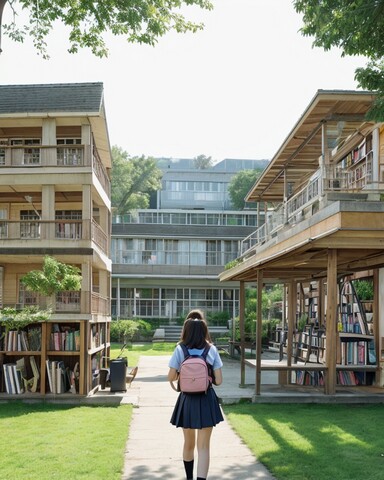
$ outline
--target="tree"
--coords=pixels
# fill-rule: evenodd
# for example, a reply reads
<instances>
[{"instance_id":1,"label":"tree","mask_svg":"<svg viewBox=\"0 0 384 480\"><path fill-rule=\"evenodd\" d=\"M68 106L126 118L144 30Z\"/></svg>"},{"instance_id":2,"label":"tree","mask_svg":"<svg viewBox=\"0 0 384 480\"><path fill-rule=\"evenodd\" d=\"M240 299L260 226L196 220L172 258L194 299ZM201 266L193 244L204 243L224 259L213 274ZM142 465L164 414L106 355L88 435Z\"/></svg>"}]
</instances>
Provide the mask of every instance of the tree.
<instances>
[{"instance_id":1,"label":"tree","mask_svg":"<svg viewBox=\"0 0 384 480\"><path fill-rule=\"evenodd\" d=\"M244 200L246 196L259 177L262 171L261 169L254 169L252 170L241 170L232 178L228 187L229 196L233 205L235 209L241 210L244 208L245 200Z\"/></svg>"},{"instance_id":2,"label":"tree","mask_svg":"<svg viewBox=\"0 0 384 480\"><path fill-rule=\"evenodd\" d=\"M77 267L59 262L54 258L47 255L44 259L42 270L32 270L22 277L21 281L25 286L27 290L50 297L57 293L65 291L80 291L82 278L80 274L80 270Z\"/></svg>"},{"instance_id":3,"label":"tree","mask_svg":"<svg viewBox=\"0 0 384 480\"><path fill-rule=\"evenodd\" d=\"M304 25L301 30L303 35L314 37L313 45L329 50L333 47L340 47L343 55L359 55L366 56L369 60L365 68L358 68L355 72L355 77L360 87L372 91L377 92L378 96L373 108L369 114L369 118L380 121L384 119L384 65L383 61L384 53L384 0L294 0L294 6L297 12L303 14Z\"/></svg>"},{"instance_id":4,"label":"tree","mask_svg":"<svg viewBox=\"0 0 384 480\"><path fill-rule=\"evenodd\" d=\"M203 9L211 10L213 6L210 0L132 0L128 1L114 0L104 0L100 1L88 0L58 0L54 1L40 0L19 0L18 5L15 0L0 0L0 26L2 9L6 3L13 10L13 19L11 23L3 25L4 31L13 41L23 42L27 35L31 36L38 52L47 58L47 49L46 38L53 29L56 21L60 22L69 28L69 53L77 53L80 48L89 47L93 54L100 57L108 56L108 51L103 35L108 32L117 35L125 36L128 41L134 43L154 45L160 37L172 30L182 33L189 31L195 32L203 28L202 24L189 21L180 12L180 6L197 6ZM18 26L17 15L18 10L27 11L29 16L29 24Z\"/></svg>"},{"instance_id":5,"label":"tree","mask_svg":"<svg viewBox=\"0 0 384 480\"><path fill-rule=\"evenodd\" d=\"M206 169L211 168L213 164L212 157L210 156L208 157L202 154L195 157L194 156L193 163L196 169Z\"/></svg>"},{"instance_id":6,"label":"tree","mask_svg":"<svg viewBox=\"0 0 384 480\"><path fill-rule=\"evenodd\" d=\"M156 161L150 157L129 157L128 153L115 146L112 149L112 205L117 213L121 214L126 213L133 209L142 208L148 208L149 204L149 196L150 192L160 189L162 172L157 168Z\"/></svg>"}]
</instances>

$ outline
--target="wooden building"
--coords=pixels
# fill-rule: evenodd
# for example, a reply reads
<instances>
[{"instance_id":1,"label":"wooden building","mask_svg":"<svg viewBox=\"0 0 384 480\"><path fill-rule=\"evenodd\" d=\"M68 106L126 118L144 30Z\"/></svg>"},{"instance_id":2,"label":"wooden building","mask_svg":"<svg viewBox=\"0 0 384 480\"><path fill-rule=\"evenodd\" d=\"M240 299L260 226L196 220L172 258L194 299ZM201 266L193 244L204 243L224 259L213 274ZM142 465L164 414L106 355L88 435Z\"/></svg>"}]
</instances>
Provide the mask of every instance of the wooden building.
<instances>
[{"instance_id":1,"label":"wooden building","mask_svg":"<svg viewBox=\"0 0 384 480\"><path fill-rule=\"evenodd\" d=\"M256 359L252 362L256 368L256 395L260 394L262 370L278 370L281 384L297 383L303 385L324 386L324 393L331 395L344 385L383 386L382 363L384 359L384 203L384 129L382 124L365 120L374 99L372 92L319 90L245 199L266 204L266 223L243 241L242 254L236 266L220 274L221 281L236 280L241 283L240 325L244 323L244 292L250 282L258 286L257 332L261 332L261 291L266 284L280 283L285 285L285 319L281 334L283 356L280 361L268 362L261 360L261 335L257 335ZM366 308L357 294L357 281L363 278L373 285L372 309ZM303 332L298 332L298 322L303 316L307 320Z\"/></svg>"},{"instance_id":2,"label":"wooden building","mask_svg":"<svg viewBox=\"0 0 384 480\"><path fill-rule=\"evenodd\" d=\"M111 215L110 186L111 153L104 104L102 83L78 83L72 84L16 85L0 85L0 307L20 308L29 305L52 308L52 314L48 322L30 326L22 331L6 332L4 326L0 324L0 340L1 381L3 394L20 392L8 391L6 380L7 365L14 364L27 380L34 379L33 388L26 382L19 385L25 394L32 389L34 393L41 395L63 393L69 389L53 377L62 375L75 381L71 393L86 394L98 385L97 373L103 357L109 353L110 294L111 261L109 257ZM47 299L26 290L20 280L30 270L41 269L45 255L54 257L60 262L76 266L80 269L82 277L81 291L63 292L54 298Z\"/></svg>"}]
</instances>

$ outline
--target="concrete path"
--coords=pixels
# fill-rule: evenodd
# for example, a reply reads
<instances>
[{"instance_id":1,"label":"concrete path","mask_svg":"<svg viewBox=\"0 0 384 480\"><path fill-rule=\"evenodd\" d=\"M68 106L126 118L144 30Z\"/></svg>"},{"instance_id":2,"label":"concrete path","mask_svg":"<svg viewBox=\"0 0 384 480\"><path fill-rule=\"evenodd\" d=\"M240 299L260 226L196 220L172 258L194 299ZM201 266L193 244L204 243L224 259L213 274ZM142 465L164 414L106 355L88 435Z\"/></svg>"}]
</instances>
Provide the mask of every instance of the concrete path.
<instances>
[{"instance_id":1,"label":"concrete path","mask_svg":"<svg viewBox=\"0 0 384 480\"><path fill-rule=\"evenodd\" d=\"M125 403L135 403L129 437L126 446L124 470L122 480L185 479L182 459L182 449L183 439L182 430L171 425L170 418L178 394L172 390L166 379L169 356L148 357L142 356L139 365L139 373L124 398ZM214 428L211 443L211 461L208 480L226 479L231 480L274 480L272 476L243 443L225 420ZM232 371L230 363L223 371L224 381L223 386L217 388L218 396L239 396L238 387L238 379L233 377L239 374L238 364ZM252 395L253 387L246 389L241 389L245 396Z\"/></svg>"}]
</instances>

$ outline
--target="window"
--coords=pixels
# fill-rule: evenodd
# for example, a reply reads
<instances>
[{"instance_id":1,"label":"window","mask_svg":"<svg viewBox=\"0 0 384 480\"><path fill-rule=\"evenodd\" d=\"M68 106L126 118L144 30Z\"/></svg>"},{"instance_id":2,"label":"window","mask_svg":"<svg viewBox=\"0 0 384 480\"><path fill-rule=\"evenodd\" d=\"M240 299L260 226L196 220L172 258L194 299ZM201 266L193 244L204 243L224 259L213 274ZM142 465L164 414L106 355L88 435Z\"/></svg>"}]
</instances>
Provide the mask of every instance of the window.
<instances>
[{"instance_id":1,"label":"window","mask_svg":"<svg viewBox=\"0 0 384 480\"><path fill-rule=\"evenodd\" d=\"M6 157L6 151L8 151L4 147L8 145L8 140L4 139L0 139L0 165L5 165Z\"/></svg>"},{"instance_id":2,"label":"window","mask_svg":"<svg viewBox=\"0 0 384 480\"><path fill-rule=\"evenodd\" d=\"M23 307L25 306L29 306L38 305L38 301L39 297L37 293L26 290L26 288L23 283L19 279L19 302Z\"/></svg>"},{"instance_id":3,"label":"window","mask_svg":"<svg viewBox=\"0 0 384 480\"><path fill-rule=\"evenodd\" d=\"M77 145L81 145L81 138L64 138L62 139L57 139L57 145L61 147L57 149L57 165L83 165L83 149L75 146Z\"/></svg>"},{"instance_id":4,"label":"window","mask_svg":"<svg viewBox=\"0 0 384 480\"><path fill-rule=\"evenodd\" d=\"M56 223L56 238L71 239L82 239L82 212L79 210L64 210L62 211L56 211L55 218L57 222Z\"/></svg>"},{"instance_id":5,"label":"window","mask_svg":"<svg viewBox=\"0 0 384 480\"><path fill-rule=\"evenodd\" d=\"M41 139L15 139L11 141L11 146L17 146L24 147L23 152L22 165L40 165L40 149Z\"/></svg>"},{"instance_id":6,"label":"window","mask_svg":"<svg viewBox=\"0 0 384 480\"><path fill-rule=\"evenodd\" d=\"M20 238L40 238L40 212L36 212L32 210L25 210L20 212Z\"/></svg>"}]
</instances>

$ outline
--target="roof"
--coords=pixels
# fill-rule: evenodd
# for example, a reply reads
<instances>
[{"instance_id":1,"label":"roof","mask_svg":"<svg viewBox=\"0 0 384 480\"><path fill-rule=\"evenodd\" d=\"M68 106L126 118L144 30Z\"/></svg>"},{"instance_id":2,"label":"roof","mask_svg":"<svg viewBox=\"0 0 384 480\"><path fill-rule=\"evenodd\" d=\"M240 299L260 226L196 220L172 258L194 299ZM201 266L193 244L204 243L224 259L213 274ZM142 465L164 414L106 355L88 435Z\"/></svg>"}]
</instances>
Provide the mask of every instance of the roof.
<instances>
[{"instance_id":1,"label":"roof","mask_svg":"<svg viewBox=\"0 0 384 480\"><path fill-rule=\"evenodd\" d=\"M323 139L322 126L326 124L328 143L328 148L332 149L341 145L350 136L367 126L365 119L366 114L371 107L375 97L373 93L364 91L323 90L318 91L263 173L246 197L246 201L282 201L284 193L284 171L286 171L286 181L293 184L303 179L305 175L309 176L319 168L319 158L322 154L322 145Z\"/></svg>"},{"instance_id":2,"label":"roof","mask_svg":"<svg viewBox=\"0 0 384 480\"><path fill-rule=\"evenodd\" d=\"M67 112L98 113L102 110L103 102L103 85L100 81L95 83L52 84L9 85L0 85L0 115L9 114L24 113Z\"/></svg>"},{"instance_id":3,"label":"roof","mask_svg":"<svg viewBox=\"0 0 384 480\"><path fill-rule=\"evenodd\" d=\"M3 123L9 122L10 117L14 119L28 117L38 118L43 117L87 117L91 125L94 139L102 162L107 168L111 168L112 161L110 144L103 97L103 83L99 82L85 83L34 84L20 85L0 85L0 118Z\"/></svg>"}]
</instances>

